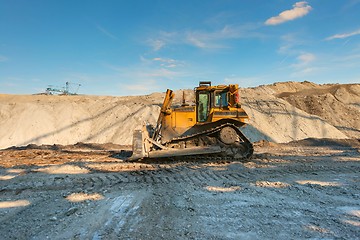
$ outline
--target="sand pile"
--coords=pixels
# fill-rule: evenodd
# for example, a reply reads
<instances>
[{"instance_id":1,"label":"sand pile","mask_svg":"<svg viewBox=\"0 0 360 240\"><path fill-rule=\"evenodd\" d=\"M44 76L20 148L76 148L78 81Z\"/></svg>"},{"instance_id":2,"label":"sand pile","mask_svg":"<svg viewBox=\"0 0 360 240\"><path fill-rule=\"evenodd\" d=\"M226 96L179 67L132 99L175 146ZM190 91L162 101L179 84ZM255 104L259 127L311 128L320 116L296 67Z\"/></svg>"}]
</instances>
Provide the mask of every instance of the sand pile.
<instances>
[{"instance_id":1,"label":"sand pile","mask_svg":"<svg viewBox=\"0 0 360 240\"><path fill-rule=\"evenodd\" d=\"M258 141L263 139L275 142L287 142L311 137L316 138L347 138L347 136L321 118L315 115L311 115L293 106L286 101L271 94L271 89L262 88L248 89L243 89L241 92L243 105L242 105L250 117L250 124L242 131L253 141Z\"/></svg>"},{"instance_id":2,"label":"sand pile","mask_svg":"<svg viewBox=\"0 0 360 240\"><path fill-rule=\"evenodd\" d=\"M131 144L132 131L145 120L155 124L158 116L159 106L147 102L145 97L138 98L134 97L109 97L87 96L32 96L0 95L0 148L4 148L15 145L20 146L32 143L37 144L74 144L78 142L82 142L105 143L110 142L118 144Z\"/></svg>"},{"instance_id":3,"label":"sand pile","mask_svg":"<svg viewBox=\"0 0 360 240\"><path fill-rule=\"evenodd\" d=\"M360 84L352 84L340 85L328 84L326 85L321 85L305 87L294 92L281 92L277 94L277 96L287 101L294 106L310 114L319 116L350 137L356 138L360 138ZM302 83L296 83L297 86Z\"/></svg>"},{"instance_id":4,"label":"sand pile","mask_svg":"<svg viewBox=\"0 0 360 240\"><path fill-rule=\"evenodd\" d=\"M29 144L74 144L78 142L104 143L108 142L125 145L132 145L132 131L142 125L143 120L155 125L165 93L155 93L147 96L118 97L96 96L55 96L33 95L0 95L0 149L12 146L21 146ZM276 142L287 142L311 137L318 138L334 138L359 137L360 85L317 85L309 82L299 83L288 82L241 90L243 106L251 118L250 124L244 129L244 133L253 141L264 139ZM185 97L188 103L193 104L193 91L185 90ZM181 104L182 90L176 92L175 104Z\"/></svg>"}]
</instances>

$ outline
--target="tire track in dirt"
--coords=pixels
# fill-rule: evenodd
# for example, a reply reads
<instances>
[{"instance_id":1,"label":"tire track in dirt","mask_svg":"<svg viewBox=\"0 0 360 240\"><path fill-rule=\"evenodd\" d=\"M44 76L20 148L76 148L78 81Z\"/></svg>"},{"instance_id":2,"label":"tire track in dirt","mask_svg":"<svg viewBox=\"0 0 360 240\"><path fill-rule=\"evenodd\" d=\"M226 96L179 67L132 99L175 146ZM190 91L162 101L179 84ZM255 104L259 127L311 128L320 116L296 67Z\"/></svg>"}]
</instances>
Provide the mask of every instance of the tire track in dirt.
<instances>
[{"instance_id":1,"label":"tire track in dirt","mask_svg":"<svg viewBox=\"0 0 360 240\"><path fill-rule=\"evenodd\" d=\"M155 170L136 170L138 167L131 171L127 170L132 168L128 163L124 166L127 171L123 172L97 172L86 174L64 175L54 175L32 172L4 181L0 181L0 191L16 191L28 189L37 190L44 190L49 189L54 190L58 190L76 187L84 189L97 189L103 187L111 187L118 184L137 183L160 184L174 182L180 182L198 185L208 182L217 181L249 181L255 179L257 175L262 178L279 176L284 175L291 175L304 173L309 174L316 174L337 172L337 174L348 173L356 173L360 172L360 166L355 162L341 162L333 161L329 156L329 159L320 161L312 160L313 162L290 162L286 164L278 164L270 162L264 162L260 159L254 159L255 165L250 168L244 168L244 163L234 162L230 162L229 167L225 167L220 164L213 164L211 167L207 166L199 166L196 162L189 164L174 166L170 164L160 165L155 165ZM327 161L331 161L331 163L323 164ZM221 171L216 169L222 167ZM231 166L235 166L233 170ZM286 157L281 158L286 159Z\"/></svg>"},{"instance_id":2,"label":"tire track in dirt","mask_svg":"<svg viewBox=\"0 0 360 240\"><path fill-rule=\"evenodd\" d=\"M315 147L314 154L293 151L300 156L285 152L278 154L278 149L266 154L260 155L248 162L228 161L211 162L207 161L162 162L153 164L112 162L108 164L103 161L95 162L87 174L53 174L37 171L40 167L30 167L25 171L17 171L0 170L8 175L13 172L15 177L0 181L1 201L24 199L31 201L30 206L8 209L0 209L1 224L0 229L3 239L12 239L23 236L32 239L45 239L49 237L57 239L161 239L165 236L169 239L287 239L291 238L302 239L308 238L327 239L357 239L358 229L353 223L358 223L358 217L350 212L359 210L359 188L360 156L355 153L320 155ZM74 194L80 196L98 195L102 198L98 200L89 199L74 203L68 197ZM80 168L86 164L79 163Z\"/></svg>"}]
</instances>

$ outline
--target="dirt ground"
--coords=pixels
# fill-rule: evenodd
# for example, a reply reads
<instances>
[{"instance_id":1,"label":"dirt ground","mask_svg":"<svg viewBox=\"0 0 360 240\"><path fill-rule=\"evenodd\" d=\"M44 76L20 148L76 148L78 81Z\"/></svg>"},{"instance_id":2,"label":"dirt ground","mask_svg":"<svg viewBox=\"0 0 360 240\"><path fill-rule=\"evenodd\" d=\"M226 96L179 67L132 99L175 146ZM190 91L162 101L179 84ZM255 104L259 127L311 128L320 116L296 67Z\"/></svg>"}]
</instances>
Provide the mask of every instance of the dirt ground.
<instances>
[{"instance_id":1,"label":"dirt ground","mask_svg":"<svg viewBox=\"0 0 360 240\"><path fill-rule=\"evenodd\" d=\"M89 144L39 146L33 145L21 148L14 148L0 151L0 239L267 239L360 239L360 142L356 140L307 139L286 144L276 144L263 141L256 144L254 158L246 162L217 159L216 161L203 160L199 161L181 159L174 161L158 161L135 163L127 163L123 161L130 153L129 147L110 144Z\"/></svg>"}]
</instances>

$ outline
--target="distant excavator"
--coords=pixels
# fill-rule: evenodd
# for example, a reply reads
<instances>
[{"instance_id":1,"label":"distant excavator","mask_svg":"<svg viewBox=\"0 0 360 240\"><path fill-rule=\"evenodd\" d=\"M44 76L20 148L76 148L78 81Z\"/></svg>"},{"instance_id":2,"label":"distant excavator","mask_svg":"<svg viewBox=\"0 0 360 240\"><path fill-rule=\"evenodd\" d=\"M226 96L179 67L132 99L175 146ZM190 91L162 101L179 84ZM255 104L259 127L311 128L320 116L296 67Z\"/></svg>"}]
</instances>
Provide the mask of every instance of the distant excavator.
<instances>
[{"instance_id":1,"label":"distant excavator","mask_svg":"<svg viewBox=\"0 0 360 240\"><path fill-rule=\"evenodd\" d=\"M155 158L198 157L224 157L238 159L247 159L251 157L253 153L253 145L240 130L240 127L244 126L249 118L240 103L239 89L237 84L211 86L211 82L202 82L195 89L196 106L190 106L185 103L185 98L183 95L183 104L178 107L171 107L171 103L175 95L172 90L167 90L160 112L156 126L154 128L144 124L141 130L135 130L133 136L133 155L127 160L132 161L149 158Z\"/></svg>"},{"instance_id":2,"label":"distant excavator","mask_svg":"<svg viewBox=\"0 0 360 240\"><path fill-rule=\"evenodd\" d=\"M65 87L61 88L50 85L46 88L45 93L47 95L56 95L54 94L61 95L77 95L77 93L81 85L82 84L76 83L66 82L65 85ZM75 86L75 88L71 89L71 86Z\"/></svg>"}]
</instances>

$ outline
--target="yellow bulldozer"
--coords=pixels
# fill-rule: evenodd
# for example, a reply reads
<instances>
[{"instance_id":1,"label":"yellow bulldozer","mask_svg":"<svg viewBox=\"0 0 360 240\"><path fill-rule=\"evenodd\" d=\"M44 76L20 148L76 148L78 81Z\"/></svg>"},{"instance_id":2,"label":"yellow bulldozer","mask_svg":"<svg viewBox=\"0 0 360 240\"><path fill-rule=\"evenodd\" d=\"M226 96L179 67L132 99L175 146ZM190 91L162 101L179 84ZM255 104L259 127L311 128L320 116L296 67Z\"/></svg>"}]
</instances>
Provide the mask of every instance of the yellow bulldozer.
<instances>
[{"instance_id":1,"label":"yellow bulldozer","mask_svg":"<svg viewBox=\"0 0 360 240\"><path fill-rule=\"evenodd\" d=\"M173 91L168 89L165 96L160 112L156 126L154 127L144 124L141 130L135 130L133 134L133 153L129 160L132 161L149 158L155 158L198 157L222 157L240 159L247 159L251 157L253 153L253 147L251 143L239 129L245 125L249 118L243 108L241 108L239 90L237 84L211 86L211 82L203 81L194 89L196 106L190 106L186 104L184 95L182 105L177 107L171 107L172 101L175 95Z\"/></svg>"}]
</instances>

